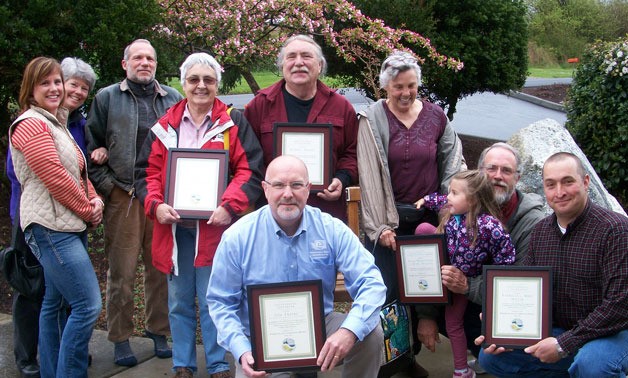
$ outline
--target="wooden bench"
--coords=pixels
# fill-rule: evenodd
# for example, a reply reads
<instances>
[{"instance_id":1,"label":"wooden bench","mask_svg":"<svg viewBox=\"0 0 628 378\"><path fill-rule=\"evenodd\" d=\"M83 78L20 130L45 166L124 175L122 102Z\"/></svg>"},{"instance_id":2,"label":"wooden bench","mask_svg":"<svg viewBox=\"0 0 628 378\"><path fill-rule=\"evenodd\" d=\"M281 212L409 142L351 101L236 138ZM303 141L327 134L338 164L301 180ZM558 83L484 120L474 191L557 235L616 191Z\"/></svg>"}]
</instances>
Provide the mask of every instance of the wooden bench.
<instances>
[{"instance_id":1,"label":"wooden bench","mask_svg":"<svg viewBox=\"0 0 628 378\"><path fill-rule=\"evenodd\" d=\"M359 205L361 198L360 188L358 186L346 187L347 215L347 224L356 235L359 236ZM336 284L334 294L334 302L350 302L353 300L345 288L344 277L342 273L338 272L336 280Z\"/></svg>"}]
</instances>

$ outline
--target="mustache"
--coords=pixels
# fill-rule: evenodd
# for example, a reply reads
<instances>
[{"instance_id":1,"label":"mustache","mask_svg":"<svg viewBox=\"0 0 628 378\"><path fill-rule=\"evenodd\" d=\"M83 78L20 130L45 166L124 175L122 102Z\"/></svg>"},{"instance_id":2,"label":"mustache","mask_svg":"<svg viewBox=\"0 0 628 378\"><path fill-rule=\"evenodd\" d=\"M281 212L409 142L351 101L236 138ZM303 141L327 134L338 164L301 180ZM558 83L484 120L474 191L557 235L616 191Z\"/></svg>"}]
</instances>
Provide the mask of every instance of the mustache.
<instances>
[{"instance_id":1,"label":"mustache","mask_svg":"<svg viewBox=\"0 0 628 378\"><path fill-rule=\"evenodd\" d=\"M507 189L508 187L509 186L505 183L501 181L498 181L494 180L493 182L492 180L492 185L497 186L499 186Z\"/></svg>"},{"instance_id":2,"label":"mustache","mask_svg":"<svg viewBox=\"0 0 628 378\"><path fill-rule=\"evenodd\" d=\"M306 67L298 67L291 69L290 73L295 73L300 72L309 73L309 69Z\"/></svg>"},{"instance_id":3,"label":"mustache","mask_svg":"<svg viewBox=\"0 0 628 378\"><path fill-rule=\"evenodd\" d=\"M296 206L298 204L294 201L288 200L280 200L278 204L281 205L292 205Z\"/></svg>"}]
</instances>

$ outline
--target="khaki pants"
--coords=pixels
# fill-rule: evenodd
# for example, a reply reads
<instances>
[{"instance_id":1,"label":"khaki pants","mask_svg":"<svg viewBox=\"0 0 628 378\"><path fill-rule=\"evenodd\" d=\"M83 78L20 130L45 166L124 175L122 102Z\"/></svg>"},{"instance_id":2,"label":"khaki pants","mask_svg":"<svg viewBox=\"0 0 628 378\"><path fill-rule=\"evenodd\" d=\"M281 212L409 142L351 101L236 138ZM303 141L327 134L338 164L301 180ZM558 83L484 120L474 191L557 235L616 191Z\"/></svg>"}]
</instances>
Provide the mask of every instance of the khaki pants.
<instances>
[{"instance_id":1,"label":"khaki pants","mask_svg":"<svg viewBox=\"0 0 628 378\"><path fill-rule=\"evenodd\" d=\"M137 198L133 199L122 189L115 186L111 193L105 212L105 251L108 257L109 267L107 274L106 307L107 317L108 340L112 342L119 342L127 340L132 334L134 328L133 323L134 305L133 294L139 257L141 253L145 269L144 278L146 329L154 334L163 335L169 334L167 299L167 286L166 275L160 272L153 266L151 253L152 231L153 223L144 215L144 209Z\"/></svg>"}]
</instances>

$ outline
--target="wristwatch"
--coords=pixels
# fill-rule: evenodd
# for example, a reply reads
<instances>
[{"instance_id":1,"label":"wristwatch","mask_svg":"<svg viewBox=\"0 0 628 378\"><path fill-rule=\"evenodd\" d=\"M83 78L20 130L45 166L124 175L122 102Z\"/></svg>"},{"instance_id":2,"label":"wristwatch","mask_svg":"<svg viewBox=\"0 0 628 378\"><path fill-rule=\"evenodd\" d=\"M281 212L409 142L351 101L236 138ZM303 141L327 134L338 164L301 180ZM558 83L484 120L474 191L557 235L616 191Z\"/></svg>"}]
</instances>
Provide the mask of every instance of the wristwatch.
<instances>
[{"instance_id":1,"label":"wristwatch","mask_svg":"<svg viewBox=\"0 0 628 378\"><path fill-rule=\"evenodd\" d=\"M558 342L557 340L556 342L556 349L559 356L562 359L568 356L569 354L568 352L564 351Z\"/></svg>"}]
</instances>

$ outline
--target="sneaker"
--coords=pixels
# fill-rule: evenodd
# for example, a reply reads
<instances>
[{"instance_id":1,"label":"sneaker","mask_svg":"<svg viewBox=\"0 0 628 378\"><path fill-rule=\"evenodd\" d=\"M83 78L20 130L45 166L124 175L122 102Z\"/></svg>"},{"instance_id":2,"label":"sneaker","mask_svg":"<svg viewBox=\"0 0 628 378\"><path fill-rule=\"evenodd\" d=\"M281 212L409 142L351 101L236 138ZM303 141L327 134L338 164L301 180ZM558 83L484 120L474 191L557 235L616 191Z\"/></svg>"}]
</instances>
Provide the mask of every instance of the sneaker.
<instances>
[{"instance_id":1,"label":"sneaker","mask_svg":"<svg viewBox=\"0 0 628 378\"><path fill-rule=\"evenodd\" d=\"M233 378L233 377L228 369L227 371L223 371L216 373L211 374L210 377L211 378Z\"/></svg>"},{"instance_id":2,"label":"sneaker","mask_svg":"<svg viewBox=\"0 0 628 378\"><path fill-rule=\"evenodd\" d=\"M20 375L21 377L30 378L39 378L40 376L40 369L39 365L35 362L36 363L27 364L23 366L19 366Z\"/></svg>"},{"instance_id":3,"label":"sneaker","mask_svg":"<svg viewBox=\"0 0 628 378\"><path fill-rule=\"evenodd\" d=\"M465 372L461 373L455 372L454 371L453 378L476 378L476 374L474 370L469 367L468 367Z\"/></svg>"},{"instance_id":4,"label":"sneaker","mask_svg":"<svg viewBox=\"0 0 628 378\"><path fill-rule=\"evenodd\" d=\"M193 372L191 369L184 367L178 367L175 369L175 373L174 378L193 378Z\"/></svg>"},{"instance_id":5,"label":"sneaker","mask_svg":"<svg viewBox=\"0 0 628 378\"><path fill-rule=\"evenodd\" d=\"M475 371L477 375L480 375L487 374L487 373L480 365L477 359L473 359L473 360L468 361L468 366Z\"/></svg>"}]
</instances>

